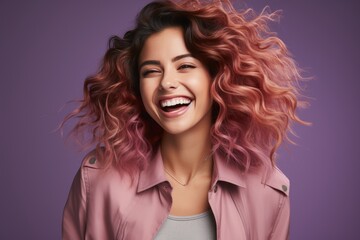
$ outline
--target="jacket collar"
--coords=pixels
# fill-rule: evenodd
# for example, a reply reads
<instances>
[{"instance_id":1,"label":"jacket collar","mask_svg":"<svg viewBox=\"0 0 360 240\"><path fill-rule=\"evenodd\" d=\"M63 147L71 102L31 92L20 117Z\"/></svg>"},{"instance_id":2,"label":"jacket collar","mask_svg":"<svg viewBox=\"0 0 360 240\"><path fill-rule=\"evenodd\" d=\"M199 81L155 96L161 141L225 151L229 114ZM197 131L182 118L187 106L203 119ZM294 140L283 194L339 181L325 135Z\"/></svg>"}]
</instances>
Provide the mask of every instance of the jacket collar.
<instances>
[{"instance_id":1,"label":"jacket collar","mask_svg":"<svg viewBox=\"0 0 360 240\"><path fill-rule=\"evenodd\" d=\"M230 183L237 186L246 188L246 184L244 174L243 176L243 171L240 170L239 167L232 163L221 157L216 153L214 155L214 164L213 175L212 186L215 186L217 182L222 181L220 182L225 182Z\"/></svg>"},{"instance_id":2,"label":"jacket collar","mask_svg":"<svg viewBox=\"0 0 360 240\"><path fill-rule=\"evenodd\" d=\"M246 187L245 179L241 170L236 166L223 159L217 154L215 152L214 157L214 162L212 182L211 186L213 187L219 182L225 182L241 187ZM139 177L137 192L142 192L163 182L168 182L164 173L164 167L160 149L159 147L154 157L150 160L148 165L144 170L140 172Z\"/></svg>"},{"instance_id":3,"label":"jacket collar","mask_svg":"<svg viewBox=\"0 0 360 240\"><path fill-rule=\"evenodd\" d=\"M164 173L164 168L160 149L159 147L154 156L149 162L147 166L144 170L140 172L139 176L139 180L137 190L137 192L141 192L146 190L159 184L167 181L166 177Z\"/></svg>"}]
</instances>

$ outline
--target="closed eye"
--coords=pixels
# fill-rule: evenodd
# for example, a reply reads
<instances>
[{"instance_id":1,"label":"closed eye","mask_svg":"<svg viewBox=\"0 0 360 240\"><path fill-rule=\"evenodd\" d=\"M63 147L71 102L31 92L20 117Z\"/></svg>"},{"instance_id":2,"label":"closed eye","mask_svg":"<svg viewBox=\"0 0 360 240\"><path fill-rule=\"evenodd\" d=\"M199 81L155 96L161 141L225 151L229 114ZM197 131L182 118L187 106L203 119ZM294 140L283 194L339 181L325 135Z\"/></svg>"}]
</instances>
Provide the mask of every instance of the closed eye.
<instances>
[{"instance_id":1,"label":"closed eye","mask_svg":"<svg viewBox=\"0 0 360 240\"><path fill-rule=\"evenodd\" d=\"M195 66L188 64L184 64L182 65L177 69L179 70L186 69L195 68Z\"/></svg>"},{"instance_id":2,"label":"closed eye","mask_svg":"<svg viewBox=\"0 0 360 240\"><path fill-rule=\"evenodd\" d=\"M141 77L145 77L149 75L149 74L156 73L160 73L160 71L158 70L151 69L143 71L141 75L143 76Z\"/></svg>"}]
</instances>

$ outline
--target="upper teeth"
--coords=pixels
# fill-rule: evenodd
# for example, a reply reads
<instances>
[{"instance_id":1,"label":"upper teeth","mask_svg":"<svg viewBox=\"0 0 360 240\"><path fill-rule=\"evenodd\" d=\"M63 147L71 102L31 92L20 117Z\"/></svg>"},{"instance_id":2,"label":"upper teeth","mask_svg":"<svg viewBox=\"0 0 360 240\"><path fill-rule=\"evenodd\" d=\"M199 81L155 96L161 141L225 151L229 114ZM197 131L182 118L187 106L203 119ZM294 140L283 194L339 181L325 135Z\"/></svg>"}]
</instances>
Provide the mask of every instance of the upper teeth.
<instances>
[{"instance_id":1,"label":"upper teeth","mask_svg":"<svg viewBox=\"0 0 360 240\"><path fill-rule=\"evenodd\" d=\"M186 98L178 97L179 98L175 98L161 101L161 103L160 101L161 107L167 107L174 106L180 104L188 104L192 101L191 100Z\"/></svg>"}]
</instances>

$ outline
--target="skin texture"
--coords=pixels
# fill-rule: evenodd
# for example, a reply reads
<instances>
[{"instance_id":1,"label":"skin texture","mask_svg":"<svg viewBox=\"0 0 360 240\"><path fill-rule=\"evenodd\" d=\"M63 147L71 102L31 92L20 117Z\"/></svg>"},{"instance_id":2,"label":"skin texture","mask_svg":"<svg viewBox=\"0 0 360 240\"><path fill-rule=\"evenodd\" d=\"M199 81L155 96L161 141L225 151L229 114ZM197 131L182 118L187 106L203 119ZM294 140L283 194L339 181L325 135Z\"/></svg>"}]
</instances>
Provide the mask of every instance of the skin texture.
<instances>
[{"instance_id":1,"label":"skin texture","mask_svg":"<svg viewBox=\"0 0 360 240\"><path fill-rule=\"evenodd\" d=\"M185 45L181 28L170 27L150 36L146 41L139 58L140 88L143 103L150 116L165 130L161 142L161 150L165 167L175 178L183 183L188 183L188 186L182 186L171 177L167 176L173 188L173 205L170 213L174 215L192 215L206 211L208 207L207 195L210 185L212 169L212 159L207 157L210 153L211 148L210 137L212 99L210 93L211 78L205 66L198 60L191 56ZM164 111L160 106L161 101L172 99L175 97L182 97L192 102L188 105L180 108L171 113Z\"/></svg>"}]
</instances>

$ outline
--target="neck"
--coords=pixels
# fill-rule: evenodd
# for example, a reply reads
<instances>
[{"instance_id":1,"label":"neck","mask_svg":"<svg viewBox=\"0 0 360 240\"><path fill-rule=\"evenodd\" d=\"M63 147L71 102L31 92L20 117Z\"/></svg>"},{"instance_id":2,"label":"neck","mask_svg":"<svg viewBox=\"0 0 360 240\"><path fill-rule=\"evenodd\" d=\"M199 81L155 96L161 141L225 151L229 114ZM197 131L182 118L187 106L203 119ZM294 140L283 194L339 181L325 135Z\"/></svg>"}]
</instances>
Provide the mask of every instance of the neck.
<instances>
[{"instance_id":1,"label":"neck","mask_svg":"<svg viewBox=\"0 0 360 240\"><path fill-rule=\"evenodd\" d=\"M209 125L192 131L175 135L165 133L162 138L161 145L161 151L164 163L164 167L173 174L180 180L187 182L196 175L206 175L210 176L212 172L212 167L211 148L210 125Z\"/></svg>"}]
</instances>

